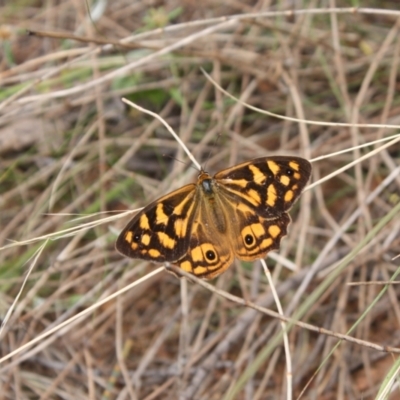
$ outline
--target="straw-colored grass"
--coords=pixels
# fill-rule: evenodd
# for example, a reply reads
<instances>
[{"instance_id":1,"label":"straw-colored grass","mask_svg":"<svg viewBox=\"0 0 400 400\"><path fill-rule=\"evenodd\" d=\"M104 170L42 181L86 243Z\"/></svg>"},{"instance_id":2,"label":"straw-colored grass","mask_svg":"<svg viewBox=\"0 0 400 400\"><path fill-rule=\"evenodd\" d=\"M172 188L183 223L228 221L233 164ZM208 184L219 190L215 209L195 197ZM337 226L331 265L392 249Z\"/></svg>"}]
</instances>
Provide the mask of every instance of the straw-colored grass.
<instances>
[{"instance_id":1,"label":"straw-colored grass","mask_svg":"<svg viewBox=\"0 0 400 400\"><path fill-rule=\"evenodd\" d=\"M400 397L396 382L400 349L399 267L400 241L400 99L399 92L400 14L394 2L360 2L373 8L337 8L349 2L168 2L160 3L117 0L88 8L84 1L36 2L19 0L0 4L0 318L0 399L294 399L367 399ZM260 262L234 264L226 273L206 284L190 278L180 280L156 264L122 257L114 248L115 239L133 214L121 212L138 209L160 196L197 178L197 169L160 120L122 102L123 97L157 114L174 129L200 165L211 173L252 158L277 154L298 155L313 161L312 183L291 211L293 221L279 252L271 253L266 260L285 316L277 314L272 292ZM282 329L290 346L284 352Z\"/></svg>"}]
</instances>

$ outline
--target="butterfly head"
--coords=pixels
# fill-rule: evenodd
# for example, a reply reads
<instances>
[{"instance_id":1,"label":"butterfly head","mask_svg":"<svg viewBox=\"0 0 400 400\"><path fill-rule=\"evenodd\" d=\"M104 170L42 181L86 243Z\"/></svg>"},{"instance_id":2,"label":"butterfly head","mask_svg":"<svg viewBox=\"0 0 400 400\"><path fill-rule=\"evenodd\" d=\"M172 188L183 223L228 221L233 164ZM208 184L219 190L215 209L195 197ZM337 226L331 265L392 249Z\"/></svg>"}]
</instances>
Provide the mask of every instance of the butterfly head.
<instances>
[{"instance_id":1,"label":"butterfly head","mask_svg":"<svg viewBox=\"0 0 400 400\"><path fill-rule=\"evenodd\" d=\"M198 178L198 184L202 189L205 195L211 196L213 193L213 179L207 172L203 171L201 171Z\"/></svg>"}]
</instances>

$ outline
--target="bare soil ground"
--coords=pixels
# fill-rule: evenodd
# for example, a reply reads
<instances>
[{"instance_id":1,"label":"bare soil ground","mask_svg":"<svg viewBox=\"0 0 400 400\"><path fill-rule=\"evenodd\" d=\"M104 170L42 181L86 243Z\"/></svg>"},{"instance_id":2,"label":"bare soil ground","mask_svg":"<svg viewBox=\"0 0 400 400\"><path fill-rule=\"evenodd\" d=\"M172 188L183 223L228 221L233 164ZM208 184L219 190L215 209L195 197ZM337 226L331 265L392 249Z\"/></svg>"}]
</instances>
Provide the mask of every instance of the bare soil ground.
<instances>
[{"instance_id":1,"label":"bare soil ground","mask_svg":"<svg viewBox=\"0 0 400 400\"><path fill-rule=\"evenodd\" d=\"M399 267L400 241L400 80L399 76L400 14L397 1L366 1L356 5L369 8L350 9L343 1L261 2L126 1L26 1L0 2L0 316L0 399L324 399L367 399L400 397L395 383L400 349ZM138 209L181 185L195 181L198 173L181 147L158 119L124 104L122 96L160 115L177 133L199 163L212 173L249 159L271 155L298 155L313 161L312 183L290 212L293 220L279 250L266 258L285 315L304 324L286 324L288 345L284 350L281 321L273 313L277 308L260 262L238 262L209 284L177 278L152 263L123 257L114 248L118 234L133 215L121 212ZM200 69L205 71L236 100L221 92ZM103 300L122 289L126 291L108 300Z\"/></svg>"}]
</instances>

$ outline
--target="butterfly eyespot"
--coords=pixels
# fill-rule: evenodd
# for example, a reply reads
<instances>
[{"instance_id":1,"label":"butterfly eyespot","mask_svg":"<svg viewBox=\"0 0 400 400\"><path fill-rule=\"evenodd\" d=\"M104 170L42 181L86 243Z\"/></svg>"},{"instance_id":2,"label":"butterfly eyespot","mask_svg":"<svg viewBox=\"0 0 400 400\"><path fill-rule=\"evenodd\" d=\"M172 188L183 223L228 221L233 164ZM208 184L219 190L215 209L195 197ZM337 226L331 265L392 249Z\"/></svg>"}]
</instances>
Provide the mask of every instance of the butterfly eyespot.
<instances>
[{"instance_id":1,"label":"butterfly eyespot","mask_svg":"<svg viewBox=\"0 0 400 400\"><path fill-rule=\"evenodd\" d=\"M245 243L250 246L251 245L254 243L254 237L252 235L248 234L245 237Z\"/></svg>"},{"instance_id":2,"label":"butterfly eyespot","mask_svg":"<svg viewBox=\"0 0 400 400\"><path fill-rule=\"evenodd\" d=\"M288 169L287 168L286 173L288 176L292 176L293 174L293 170Z\"/></svg>"},{"instance_id":3,"label":"butterfly eyespot","mask_svg":"<svg viewBox=\"0 0 400 400\"><path fill-rule=\"evenodd\" d=\"M214 251L210 250L208 250L205 255L206 255L206 258L210 261L214 261L216 259L216 255Z\"/></svg>"},{"instance_id":4,"label":"butterfly eyespot","mask_svg":"<svg viewBox=\"0 0 400 400\"><path fill-rule=\"evenodd\" d=\"M137 242L136 243L140 241L141 235L139 234L135 234L133 237L133 242Z\"/></svg>"}]
</instances>

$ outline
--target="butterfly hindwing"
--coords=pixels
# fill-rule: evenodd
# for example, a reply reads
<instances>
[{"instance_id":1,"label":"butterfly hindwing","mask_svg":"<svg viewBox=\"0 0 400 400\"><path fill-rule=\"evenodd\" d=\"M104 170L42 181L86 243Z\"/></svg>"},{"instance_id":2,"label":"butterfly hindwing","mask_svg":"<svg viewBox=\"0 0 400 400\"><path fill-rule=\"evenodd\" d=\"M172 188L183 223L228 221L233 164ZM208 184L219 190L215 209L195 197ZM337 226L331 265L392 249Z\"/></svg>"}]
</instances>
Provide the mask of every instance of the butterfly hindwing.
<instances>
[{"instance_id":1,"label":"butterfly hindwing","mask_svg":"<svg viewBox=\"0 0 400 400\"><path fill-rule=\"evenodd\" d=\"M283 213L282 215L273 219L267 219L255 214L250 217L243 219L240 225L240 231L232 241L236 257L242 260L251 261L265 257L268 252L279 249L281 240L287 233L287 228L290 222L290 217L287 213Z\"/></svg>"},{"instance_id":2,"label":"butterfly hindwing","mask_svg":"<svg viewBox=\"0 0 400 400\"><path fill-rule=\"evenodd\" d=\"M146 207L135 216L121 233L118 238L116 244L117 250L128 257L163 262L167 261L174 262L184 255L189 246L190 233L196 204L195 197L196 189L196 185L191 184L183 187L157 200Z\"/></svg>"},{"instance_id":3,"label":"butterfly hindwing","mask_svg":"<svg viewBox=\"0 0 400 400\"><path fill-rule=\"evenodd\" d=\"M215 231L212 219L212 213L207 212L205 199L199 199L198 211L192 225L189 245L187 253L175 263L182 269L204 279L211 279L225 271L230 266L234 259L234 255L231 243L226 235L218 235Z\"/></svg>"}]
</instances>

